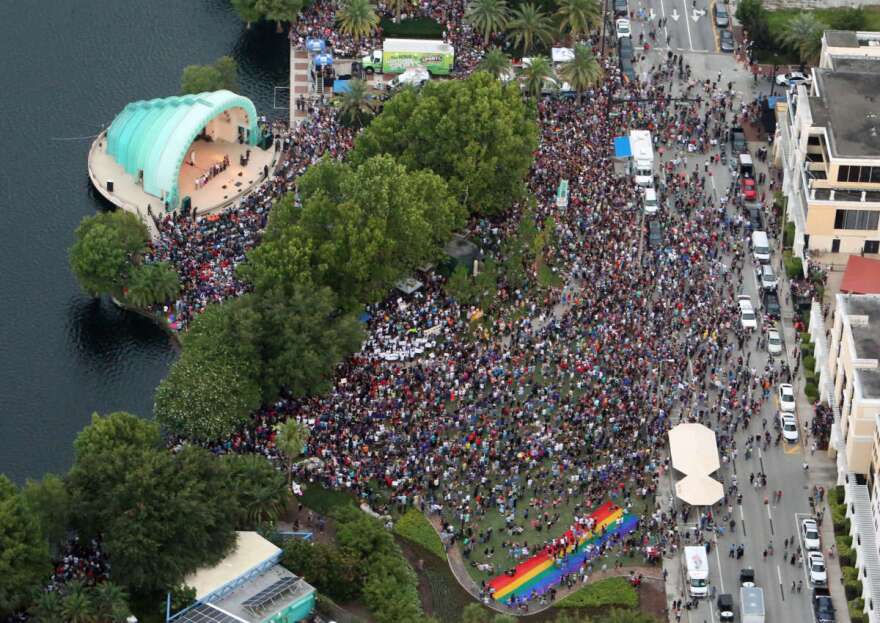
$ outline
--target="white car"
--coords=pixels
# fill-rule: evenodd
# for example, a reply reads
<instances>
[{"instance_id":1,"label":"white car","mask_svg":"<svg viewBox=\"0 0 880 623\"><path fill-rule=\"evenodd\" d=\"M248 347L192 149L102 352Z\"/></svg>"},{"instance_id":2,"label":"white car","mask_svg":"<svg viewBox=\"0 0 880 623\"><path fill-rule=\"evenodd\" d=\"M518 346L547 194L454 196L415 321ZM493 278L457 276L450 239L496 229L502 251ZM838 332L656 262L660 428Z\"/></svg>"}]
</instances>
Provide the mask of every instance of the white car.
<instances>
[{"instance_id":1,"label":"white car","mask_svg":"<svg viewBox=\"0 0 880 623\"><path fill-rule=\"evenodd\" d=\"M798 441L798 429L797 422L794 416L788 413L779 413L782 434L784 439L789 442L794 443Z\"/></svg>"},{"instance_id":2,"label":"white car","mask_svg":"<svg viewBox=\"0 0 880 623\"><path fill-rule=\"evenodd\" d=\"M815 586L823 587L827 585L827 573L824 558L820 551L810 551L805 559L805 563L809 573L810 582Z\"/></svg>"},{"instance_id":3,"label":"white car","mask_svg":"<svg viewBox=\"0 0 880 623\"><path fill-rule=\"evenodd\" d=\"M795 399L793 387L789 384L780 384L778 391L779 406L781 411L791 413L795 412Z\"/></svg>"},{"instance_id":4,"label":"white car","mask_svg":"<svg viewBox=\"0 0 880 623\"><path fill-rule=\"evenodd\" d=\"M801 523L802 534L804 543L804 547L808 550L820 550L821 546L817 523L812 519L804 519Z\"/></svg>"},{"instance_id":5,"label":"white car","mask_svg":"<svg viewBox=\"0 0 880 623\"><path fill-rule=\"evenodd\" d=\"M781 86L792 85L797 85L802 83L806 84L810 84L811 78L802 72L796 71L776 75L776 84Z\"/></svg>"},{"instance_id":6,"label":"white car","mask_svg":"<svg viewBox=\"0 0 880 623\"><path fill-rule=\"evenodd\" d=\"M651 215L656 214L659 210L659 205L656 191L653 188L649 187L645 189L644 198L644 210L646 214Z\"/></svg>"},{"instance_id":7,"label":"white car","mask_svg":"<svg viewBox=\"0 0 880 623\"><path fill-rule=\"evenodd\" d=\"M767 346L769 354L774 355L780 355L783 351L783 346L780 332L776 329L768 329Z\"/></svg>"},{"instance_id":8,"label":"white car","mask_svg":"<svg viewBox=\"0 0 880 623\"><path fill-rule=\"evenodd\" d=\"M616 19L616 31L618 39L625 38L631 38L631 25L629 19L624 18Z\"/></svg>"},{"instance_id":9,"label":"white car","mask_svg":"<svg viewBox=\"0 0 880 623\"><path fill-rule=\"evenodd\" d=\"M755 329L757 326L757 318L754 308L748 295L741 295L737 297L740 312L742 328L751 329Z\"/></svg>"},{"instance_id":10,"label":"white car","mask_svg":"<svg viewBox=\"0 0 880 623\"><path fill-rule=\"evenodd\" d=\"M761 275L760 273L761 288L769 290L775 290L778 286L778 278L772 268L769 264L762 264L760 269Z\"/></svg>"}]
</instances>

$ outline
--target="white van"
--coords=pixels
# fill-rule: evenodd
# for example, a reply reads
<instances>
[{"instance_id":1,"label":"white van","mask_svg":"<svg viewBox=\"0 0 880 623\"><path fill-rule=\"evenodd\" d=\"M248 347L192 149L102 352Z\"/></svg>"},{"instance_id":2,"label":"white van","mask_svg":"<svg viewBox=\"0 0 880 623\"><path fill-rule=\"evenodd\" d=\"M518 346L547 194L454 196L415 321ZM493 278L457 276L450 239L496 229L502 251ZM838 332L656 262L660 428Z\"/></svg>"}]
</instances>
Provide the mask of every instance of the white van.
<instances>
[{"instance_id":1,"label":"white van","mask_svg":"<svg viewBox=\"0 0 880 623\"><path fill-rule=\"evenodd\" d=\"M705 546L687 546L683 549L686 562L688 590L690 595L694 597L704 597L708 595L708 579L709 573L708 558Z\"/></svg>"},{"instance_id":2,"label":"white van","mask_svg":"<svg viewBox=\"0 0 880 623\"><path fill-rule=\"evenodd\" d=\"M755 231L751 234L752 250L754 257L761 263L766 263L770 261L770 250L768 238L766 232L762 231Z\"/></svg>"},{"instance_id":3,"label":"white van","mask_svg":"<svg viewBox=\"0 0 880 623\"><path fill-rule=\"evenodd\" d=\"M650 187L645 189L644 196L644 210L646 214L651 215L655 214L659 211L659 206L656 192L654 188Z\"/></svg>"}]
</instances>

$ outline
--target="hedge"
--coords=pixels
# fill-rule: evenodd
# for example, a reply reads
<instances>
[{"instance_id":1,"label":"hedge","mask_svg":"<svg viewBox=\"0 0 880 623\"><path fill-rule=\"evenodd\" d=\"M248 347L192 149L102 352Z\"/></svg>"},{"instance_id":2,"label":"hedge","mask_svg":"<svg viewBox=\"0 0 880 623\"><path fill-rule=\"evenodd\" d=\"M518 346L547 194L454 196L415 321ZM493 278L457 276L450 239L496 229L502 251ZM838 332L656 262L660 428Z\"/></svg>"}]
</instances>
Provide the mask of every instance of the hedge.
<instances>
[{"instance_id":1,"label":"hedge","mask_svg":"<svg viewBox=\"0 0 880 623\"><path fill-rule=\"evenodd\" d=\"M855 562L855 553L851 546L851 538L847 535L840 535L835 538L838 551L839 558L841 566L854 566Z\"/></svg>"},{"instance_id":2,"label":"hedge","mask_svg":"<svg viewBox=\"0 0 880 623\"><path fill-rule=\"evenodd\" d=\"M787 222L784 228L783 235L783 249L792 249L795 235L795 224L792 222Z\"/></svg>"},{"instance_id":3,"label":"hedge","mask_svg":"<svg viewBox=\"0 0 880 623\"><path fill-rule=\"evenodd\" d=\"M612 607L617 606L632 609L638 607L639 601L636 589L632 586L627 578L621 577L613 577L590 584L561 600L556 606L562 608L581 608L585 607L598 608Z\"/></svg>"},{"instance_id":4,"label":"hedge","mask_svg":"<svg viewBox=\"0 0 880 623\"><path fill-rule=\"evenodd\" d=\"M843 507L845 502L845 490L844 485L837 485L828 491L828 499L831 504Z\"/></svg>"},{"instance_id":5,"label":"hedge","mask_svg":"<svg viewBox=\"0 0 880 623\"><path fill-rule=\"evenodd\" d=\"M789 279L803 278L803 267L802 260L798 257L794 257L790 251L785 251L783 254L783 261L787 275Z\"/></svg>"},{"instance_id":6,"label":"hedge","mask_svg":"<svg viewBox=\"0 0 880 623\"><path fill-rule=\"evenodd\" d=\"M848 609L851 623L869 623L869 619L864 610L864 601L861 597L848 601Z\"/></svg>"},{"instance_id":7,"label":"hedge","mask_svg":"<svg viewBox=\"0 0 880 623\"><path fill-rule=\"evenodd\" d=\"M804 392L808 400L812 403L816 402L819 397L819 390L816 384L812 381L808 381L805 385Z\"/></svg>"},{"instance_id":8,"label":"hedge","mask_svg":"<svg viewBox=\"0 0 880 623\"><path fill-rule=\"evenodd\" d=\"M442 37L443 33L443 26L433 20L423 17L417 18L403 19L398 23L394 23L393 19L385 18L381 19L381 26L383 34L385 38L421 38L438 39Z\"/></svg>"},{"instance_id":9,"label":"hedge","mask_svg":"<svg viewBox=\"0 0 880 623\"><path fill-rule=\"evenodd\" d=\"M411 508L395 523L394 528L395 533L407 540L413 542L439 557L443 561L447 560L446 551L436 531L423 514L415 508Z\"/></svg>"},{"instance_id":10,"label":"hedge","mask_svg":"<svg viewBox=\"0 0 880 623\"><path fill-rule=\"evenodd\" d=\"M802 358L802 362L804 370L812 372L815 374L816 368L816 361L814 357L807 355Z\"/></svg>"}]
</instances>

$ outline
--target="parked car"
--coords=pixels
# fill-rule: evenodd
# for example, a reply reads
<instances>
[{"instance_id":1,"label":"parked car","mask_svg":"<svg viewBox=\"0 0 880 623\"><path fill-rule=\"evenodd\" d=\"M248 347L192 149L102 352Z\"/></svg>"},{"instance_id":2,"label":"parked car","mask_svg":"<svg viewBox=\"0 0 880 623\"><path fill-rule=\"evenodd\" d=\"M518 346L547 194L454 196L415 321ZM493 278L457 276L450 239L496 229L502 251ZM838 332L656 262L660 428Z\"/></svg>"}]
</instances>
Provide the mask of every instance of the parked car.
<instances>
[{"instance_id":1,"label":"parked car","mask_svg":"<svg viewBox=\"0 0 880 623\"><path fill-rule=\"evenodd\" d=\"M628 13L628 7L627 0L614 0L613 4L614 12L615 16L626 16Z\"/></svg>"},{"instance_id":2,"label":"parked car","mask_svg":"<svg viewBox=\"0 0 880 623\"><path fill-rule=\"evenodd\" d=\"M810 518L801 520L801 527L805 550L820 550L821 546L818 528L816 521Z\"/></svg>"},{"instance_id":3,"label":"parked car","mask_svg":"<svg viewBox=\"0 0 880 623\"><path fill-rule=\"evenodd\" d=\"M659 210L659 202L656 190L653 188L649 187L645 189L643 200L644 200L644 212L648 215L656 214Z\"/></svg>"},{"instance_id":4,"label":"parked car","mask_svg":"<svg viewBox=\"0 0 880 623\"><path fill-rule=\"evenodd\" d=\"M780 355L783 351L783 346L781 336L779 331L775 329L770 329L768 332L767 344L769 355Z\"/></svg>"},{"instance_id":5,"label":"parked car","mask_svg":"<svg viewBox=\"0 0 880 623\"><path fill-rule=\"evenodd\" d=\"M636 75L632 63L631 59L620 59L620 64L621 70L625 77L628 81L633 82L636 80Z\"/></svg>"},{"instance_id":6,"label":"parked car","mask_svg":"<svg viewBox=\"0 0 880 623\"><path fill-rule=\"evenodd\" d=\"M779 385L778 391L779 405L780 410L784 412L791 413L795 412L795 396L792 384L784 383Z\"/></svg>"},{"instance_id":7,"label":"parked car","mask_svg":"<svg viewBox=\"0 0 880 623\"><path fill-rule=\"evenodd\" d=\"M805 559L805 563L809 574L810 582L815 586L827 586L827 573L824 558L821 552L817 551L810 551Z\"/></svg>"},{"instance_id":8,"label":"parked car","mask_svg":"<svg viewBox=\"0 0 880 623\"><path fill-rule=\"evenodd\" d=\"M734 154L739 154L747 151L747 143L743 129L739 126L735 126L731 128L729 138L731 145Z\"/></svg>"},{"instance_id":9,"label":"parked car","mask_svg":"<svg viewBox=\"0 0 880 623\"><path fill-rule=\"evenodd\" d=\"M714 7L714 17L716 26L720 28L727 28L730 22L727 6L717 1Z\"/></svg>"},{"instance_id":10,"label":"parked car","mask_svg":"<svg viewBox=\"0 0 880 623\"><path fill-rule=\"evenodd\" d=\"M772 320L779 320L781 316L781 309L778 297L774 290L764 290L763 292L762 301L765 314Z\"/></svg>"},{"instance_id":11,"label":"parked car","mask_svg":"<svg viewBox=\"0 0 880 623\"><path fill-rule=\"evenodd\" d=\"M760 231L765 229L764 225L764 221L761 209L758 205L749 205L747 208L749 223L754 231Z\"/></svg>"},{"instance_id":12,"label":"parked car","mask_svg":"<svg viewBox=\"0 0 880 623\"><path fill-rule=\"evenodd\" d=\"M835 623L836 619L835 610L829 592L827 588L815 588L813 594L813 609L816 623Z\"/></svg>"},{"instance_id":13,"label":"parked car","mask_svg":"<svg viewBox=\"0 0 880 623\"><path fill-rule=\"evenodd\" d=\"M625 18L620 18L616 20L616 31L618 39L623 38L631 38L631 27L630 20Z\"/></svg>"},{"instance_id":14,"label":"parked car","mask_svg":"<svg viewBox=\"0 0 880 623\"><path fill-rule=\"evenodd\" d=\"M748 201L754 201L757 196L755 179L750 178L742 178L740 181L740 188L743 198Z\"/></svg>"},{"instance_id":15,"label":"parked car","mask_svg":"<svg viewBox=\"0 0 880 623\"><path fill-rule=\"evenodd\" d=\"M780 412L779 416L782 434L784 439L789 442L794 443L798 441L798 429L795 417L789 413L784 413Z\"/></svg>"},{"instance_id":16,"label":"parked car","mask_svg":"<svg viewBox=\"0 0 880 623\"><path fill-rule=\"evenodd\" d=\"M735 45L733 35L728 29L722 29L719 34L719 46L721 51L727 53L732 53L735 49Z\"/></svg>"},{"instance_id":17,"label":"parked car","mask_svg":"<svg viewBox=\"0 0 880 623\"><path fill-rule=\"evenodd\" d=\"M811 81L811 78L805 74L799 71L788 72L790 73L778 74L776 77L776 85L785 86L787 85L792 86L800 84L805 84L809 85Z\"/></svg>"},{"instance_id":18,"label":"parked car","mask_svg":"<svg viewBox=\"0 0 880 623\"><path fill-rule=\"evenodd\" d=\"M618 40L618 50L620 59L626 59L630 61L633 59L634 52L631 38L622 38Z\"/></svg>"},{"instance_id":19,"label":"parked car","mask_svg":"<svg viewBox=\"0 0 880 623\"><path fill-rule=\"evenodd\" d=\"M662 246L662 231L660 223L657 219L651 219L648 223L648 240L650 247L656 249Z\"/></svg>"},{"instance_id":20,"label":"parked car","mask_svg":"<svg viewBox=\"0 0 880 623\"><path fill-rule=\"evenodd\" d=\"M756 586L755 577L755 573L754 569L750 568L744 568L740 570L740 586L748 588L754 587Z\"/></svg>"},{"instance_id":21,"label":"parked car","mask_svg":"<svg viewBox=\"0 0 880 623\"><path fill-rule=\"evenodd\" d=\"M760 278L761 287L766 290L775 290L778 286L778 278L773 270L772 266L769 264L762 264Z\"/></svg>"},{"instance_id":22,"label":"parked car","mask_svg":"<svg viewBox=\"0 0 880 623\"><path fill-rule=\"evenodd\" d=\"M717 605L719 613L719 618L722 623L732 623L734 620L734 602L732 594L722 593L717 597Z\"/></svg>"},{"instance_id":23,"label":"parked car","mask_svg":"<svg viewBox=\"0 0 880 623\"><path fill-rule=\"evenodd\" d=\"M748 295L739 295L737 300L740 311L741 323L744 329L753 329L757 327L757 317L750 298Z\"/></svg>"}]
</instances>

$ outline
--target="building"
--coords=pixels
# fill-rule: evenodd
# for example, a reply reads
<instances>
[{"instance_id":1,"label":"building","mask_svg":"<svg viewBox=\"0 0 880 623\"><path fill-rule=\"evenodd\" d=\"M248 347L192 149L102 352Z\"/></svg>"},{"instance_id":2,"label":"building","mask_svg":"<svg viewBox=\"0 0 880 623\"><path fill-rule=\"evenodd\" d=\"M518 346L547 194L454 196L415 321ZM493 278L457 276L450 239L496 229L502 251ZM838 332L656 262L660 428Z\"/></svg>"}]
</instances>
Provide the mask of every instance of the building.
<instances>
[{"instance_id":1,"label":"building","mask_svg":"<svg viewBox=\"0 0 880 623\"><path fill-rule=\"evenodd\" d=\"M880 111L876 103L880 93L880 33L826 31L823 36L820 66L812 69L810 84L803 84L789 89L784 102L777 103L776 164L784 170L782 189L787 199L787 216L795 225L794 252L808 260L806 251L880 254Z\"/></svg>"},{"instance_id":2,"label":"building","mask_svg":"<svg viewBox=\"0 0 880 623\"><path fill-rule=\"evenodd\" d=\"M234 551L213 567L200 569L186 578L184 583L196 590L196 603L168 618L176 623L297 623L306 619L313 612L316 595L315 589L280 565L281 550L256 532L238 532Z\"/></svg>"},{"instance_id":3,"label":"building","mask_svg":"<svg viewBox=\"0 0 880 623\"><path fill-rule=\"evenodd\" d=\"M202 213L228 206L263 180L275 163L276 149L263 149L258 145L264 142L263 134L258 126L256 109L249 99L226 90L134 102L127 105L116 117L108 128L97 137L90 150L88 168L91 181L98 192L116 206L136 213L147 223L147 215L158 215L180 209Z\"/></svg>"}]
</instances>

